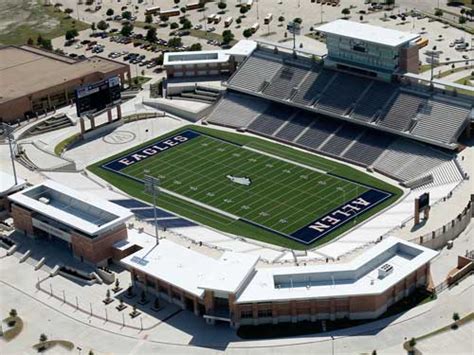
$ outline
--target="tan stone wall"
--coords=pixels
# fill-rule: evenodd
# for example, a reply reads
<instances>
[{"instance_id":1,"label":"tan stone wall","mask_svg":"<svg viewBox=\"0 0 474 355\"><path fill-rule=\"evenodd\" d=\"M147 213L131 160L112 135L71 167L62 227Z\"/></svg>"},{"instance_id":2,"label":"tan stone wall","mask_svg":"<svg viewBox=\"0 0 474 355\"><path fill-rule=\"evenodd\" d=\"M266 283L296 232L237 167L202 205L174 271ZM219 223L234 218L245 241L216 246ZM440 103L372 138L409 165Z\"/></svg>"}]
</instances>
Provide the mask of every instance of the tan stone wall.
<instances>
[{"instance_id":1,"label":"tan stone wall","mask_svg":"<svg viewBox=\"0 0 474 355\"><path fill-rule=\"evenodd\" d=\"M127 238L127 230L124 224L120 228L108 234L92 239L80 235L74 234L71 235L71 242L74 254L78 257L82 257L89 262L96 264L114 257L114 248L111 246L116 242Z\"/></svg>"},{"instance_id":2,"label":"tan stone wall","mask_svg":"<svg viewBox=\"0 0 474 355\"><path fill-rule=\"evenodd\" d=\"M11 215L14 221L14 225L16 229L20 230L32 235L33 233L32 216L32 212L25 209L15 204L12 205L12 210Z\"/></svg>"}]
</instances>

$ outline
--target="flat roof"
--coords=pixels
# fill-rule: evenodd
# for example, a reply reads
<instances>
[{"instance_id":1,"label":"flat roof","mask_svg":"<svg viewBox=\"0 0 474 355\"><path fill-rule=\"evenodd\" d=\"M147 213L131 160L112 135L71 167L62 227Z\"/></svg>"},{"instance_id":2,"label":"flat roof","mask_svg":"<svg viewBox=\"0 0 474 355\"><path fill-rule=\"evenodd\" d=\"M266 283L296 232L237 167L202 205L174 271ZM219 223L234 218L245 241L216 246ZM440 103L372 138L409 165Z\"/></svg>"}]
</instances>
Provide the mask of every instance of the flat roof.
<instances>
[{"instance_id":1,"label":"flat roof","mask_svg":"<svg viewBox=\"0 0 474 355\"><path fill-rule=\"evenodd\" d=\"M0 171L0 196L6 196L26 186L27 185L26 181L18 177L17 178L17 184L15 184L15 180L13 175L8 174L2 171Z\"/></svg>"},{"instance_id":2,"label":"flat roof","mask_svg":"<svg viewBox=\"0 0 474 355\"><path fill-rule=\"evenodd\" d=\"M434 258L439 252L397 238L389 237L348 263L319 265L298 267L268 268L259 269L238 298L236 303L268 302L304 299L362 296L372 294L380 294ZM379 278L378 269L385 264L392 266L392 272L383 278Z\"/></svg>"},{"instance_id":3,"label":"flat roof","mask_svg":"<svg viewBox=\"0 0 474 355\"><path fill-rule=\"evenodd\" d=\"M234 46L227 50L226 51L229 55L233 55L248 56L257 48L257 42L252 40L239 40Z\"/></svg>"},{"instance_id":4,"label":"flat roof","mask_svg":"<svg viewBox=\"0 0 474 355\"><path fill-rule=\"evenodd\" d=\"M176 52L168 52L164 54L164 58L163 63L164 66L196 64L203 63L224 63L228 61L229 55L223 50L209 50L205 51L198 51Z\"/></svg>"},{"instance_id":5,"label":"flat roof","mask_svg":"<svg viewBox=\"0 0 474 355\"><path fill-rule=\"evenodd\" d=\"M0 103L35 93L59 85L66 83L72 80L96 73L101 73L105 74L118 69L127 67L128 65L98 56L94 56L84 60L77 60L53 53L28 46L5 46L0 48L0 74L2 85L0 85Z\"/></svg>"},{"instance_id":6,"label":"flat roof","mask_svg":"<svg viewBox=\"0 0 474 355\"><path fill-rule=\"evenodd\" d=\"M58 183L52 180L46 180L45 182L18 192L8 197L11 201L56 221L80 231L90 236L98 235L124 222L133 216L133 213L126 209L115 204L84 192L80 192Z\"/></svg>"},{"instance_id":7,"label":"flat roof","mask_svg":"<svg viewBox=\"0 0 474 355\"><path fill-rule=\"evenodd\" d=\"M372 25L339 19L323 25L315 29L318 31L328 34L340 36L357 39L364 41L378 44L392 47L396 47L420 37L420 34L414 34Z\"/></svg>"},{"instance_id":8,"label":"flat roof","mask_svg":"<svg viewBox=\"0 0 474 355\"><path fill-rule=\"evenodd\" d=\"M121 262L128 266L173 285L200 298L204 295L204 288L228 292L235 292L245 280L254 267L258 260L258 256L254 256L228 252L224 253L220 259L216 259L162 238L158 244L146 247L121 260Z\"/></svg>"}]
</instances>

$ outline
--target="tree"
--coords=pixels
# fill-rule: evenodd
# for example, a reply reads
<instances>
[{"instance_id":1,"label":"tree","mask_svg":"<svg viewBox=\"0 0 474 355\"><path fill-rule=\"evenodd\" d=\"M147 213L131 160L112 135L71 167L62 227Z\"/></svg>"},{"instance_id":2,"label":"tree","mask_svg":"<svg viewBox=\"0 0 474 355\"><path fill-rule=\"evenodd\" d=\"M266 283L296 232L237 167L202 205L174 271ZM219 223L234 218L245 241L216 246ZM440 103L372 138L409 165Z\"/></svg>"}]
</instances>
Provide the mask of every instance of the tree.
<instances>
[{"instance_id":1,"label":"tree","mask_svg":"<svg viewBox=\"0 0 474 355\"><path fill-rule=\"evenodd\" d=\"M174 2L176 5L180 3L180 0L174 0Z\"/></svg>"},{"instance_id":2,"label":"tree","mask_svg":"<svg viewBox=\"0 0 474 355\"><path fill-rule=\"evenodd\" d=\"M221 10L225 10L227 6L227 4L225 2L221 1L218 3L218 8Z\"/></svg>"},{"instance_id":3,"label":"tree","mask_svg":"<svg viewBox=\"0 0 474 355\"><path fill-rule=\"evenodd\" d=\"M185 18L182 22L182 29L190 29L192 28L192 24L190 20L186 19Z\"/></svg>"},{"instance_id":4,"label":"tree","mask_svg":"<svg viewBox=\"0 0 474 355\"><path fill-rule=\"evenodd\" d=\"M27 44L27 45L31 45L30 46L34 45L34 40L30 37L29 39L28 37Z\"/></svg>"},{"instance_id":5,"label":"tree","mask_svg":"<svg viewBox=\"0 0 474 355\"><path fill-rule=\"evenodd\" d=\"M453 321L455 322L459 321L460 318L459 313L455 312L452 317Z\"/></svg>"},{"instance_id":6,"label":"tree","mask_svg":"<svg viewBox=\"0 0 474 355\"><path fill-rule=\"evenodd\" d=\"M130 11L126 11L122 12L122 18L126 19L127 20L131 20L132 14Z\"/></svg>"},{"instance_id":7,"label":"tree","mask_svg":"<svg viewBox=\"0 0 474 355\"><path fill-rule=\"evenodd\" d=\"M416 340L415 338L411 338L409 342L409 345L412 349L416 344Z\"/></svg>"},{"instance_id":8,"label":"tree","mask_svg":"<svg viewBox=\"0 0 474 355\"><path fill-rule=\"evenodd\" d=\"M160 21L163 22L167 22L169 18L168 16L164 15L160 15Z\"/></svg>"},{"instance_id":9,"label":"tree","mask_svg":"<svg viewBox=\"0 0 474 355\"><path fill-rule=\"evenodd\" d=\"M13 318L17 317L18 314L17 313L16 309L11 309L9 313L9 316Z\"/></svg>"},{"instance_id":10,"label":"tree","mask_svg":"<svg viewBox=\"0 0 474 355\"><path fill-rule=\"evenodd\" d=\"M50 39L43 39L42 44L41 42L41 47L44 49L49 50L53 50L53 48L52 43Z\"/></svg>"},{"instance_id":11,"label":"tree","mask_svg":"<svg viewBox=\"0 0 474 355\"><path fill-rule=\"evenodd\" d=\"M242 21L241 18L237 18L236 21L237 24L240 25Z\"/></svg>"},{"instance_id":12,"label":"tree","mask_svg":"<svg viewBox=\"0 0 474 355\"><path fill-rule=\"evenodd\" d=\"M247 38L251 37L253 33L252 29L246 29L243 31L243 35L246 39Z\"/></svg>"},{"instance_id":13,"label":"tree","mask_svg":"<svg viewBox=\"0 0 474 355\"><path fill-rule=\"evenodd\" d=\"M147 14L145 17L145 22L149 24L151 24L153 21L153 16L151 14Z\"/></svg>"},{"instance_id":14,"label":"tree","mask_svg":"<svg viewBox=\"0 0 474 355\"><path fill-rule=\"evenodd\" d=\"M434 15L435 13L435 16L439 17L443 16L443 11L440 9L436 9Z\"/></svg>"},{"instance_id":15,"label":"tree","mask_svg":"<svg viewBox=\"0 0 474 355\"><path fill-rule=\"evenodd\" d=\"M42 45L43 39L41 35L38 35L37 40L37 45Z\"/></svg>"},{"instance_id":16,"label":"tree","mask_svg":"<svg viewBox=\"0 0 474 355\"><path fill-rule=\"evenodd\" d=\"M199 43L195 43L191 45L189 49L191 51L201 51L202 49L202 45Z\"/></svg>"},{"instance_id":17,"label":"tree","mask_svg":"<svg viewBox=\"0 0 474 355\"><path fill-rule=\"evenodd\" d=\"M235 37L231 30L224 30L222 34L224 44L227 44L231 42L234 38Z\"/></svg>"},{"instance_id":18,"label":"tree","mask_svg":"<svg viewBox=\"0 0 474 355\"><path fill-rule=\"evenodd\" d=\"M349 8L346 8L342 9L341 13L345 16L348 16L350 14L350 10Z\"/></svg>"},{"instance_id":19,"label":"tree","mask_svg":"<svg viewBox=\"0 0 474 355\"><path fill-rule=\"evenodd\" d=\"M278 21L280 22L284 22L285 21L285 17L283 16L279 16Z\"/></svg>"},{"instance_id":20,"label":"tree","mask_svg":"<svg viewBox=\"0 0 474 355\"><path fill-rule=\"evenodd\" d=\"M365 18L361 15L359 18L360 21L362 22L364 19Z\"/></svg>"},{"instance_id":21,"label":"tree","mask_svg":"<svg viewBox=\"0 0 474 355\"><path fill-rule=\"evenodd\" d=\"M73 9L69 8L67 8L63 11L67 14L70 15L73 11Z\"/></svg>"},{"instance_id":22,"label":"tree","mask_svg":"<svg viewBox=\"0 0 474 355\"><path fill-rule=\"evenodd\" d=\"M168 46L176 48L178 48L182 46L182 41L180 37L172 37L174 38L170 38L168 42Z\"/></svg>"},{"instance_id":23,"label":"tree","mask_svg":"<svg viewBox=\"0 0 474 355\"><path fill-rule=\"evenodd\" d=\"M99 30L103 31L108 30L106 29L110 26L109 25L106 21L102 20L98 22L97 27Z\"/></svg>"},{"instance_id":24,"label":"tree","mask_svg":"<svg viewBox=\"0 0 474 355\"><path fill-rule=\"evenodd\" d=\"M120 32L122 36L123 36L127 37L131 35L133 31L133 26L129 24L124 24Z\"/></svg>"},{"instance_id":25,"label":"tree","mask_svg":"<svg viewBox=\"0 0 474 355\"><path fill-rule=\"evenodd\" d=\"M170 29L175 29L179 28L179 24L175 22L174 22L170 24Z\"/></svg>"},{"instance_id":26,"label":"tree","mask_svg":"<svg viewBox=\"0 0 474 355\"><path fill-rule=\"evenodd\" d=\"M146 34L146 40L153 43L157 41L156 28L153 27L149 29Z\"/></svg>"},{"instance_id":27,"label":"tree","mask_svg":"<svg viewBox=\"0 0 474 355\"><path fill-rule=\"evenodd\" d=\"M46 342L48 339L48 337L43 333L42 333L39 338L39 341L42 343Z\"/></svg>"},{"instance_id":28,"label":"tree","mask_svg":"<svg viewBox=\"0 0 474 355\"><path fill-rule=\"evenodd\" d=\"M112 16L114 14L114 10L111 8L110 8L106 11L106 15L108 16Z\"/></svg>"},{"instance_id":29,"label":"tree","mask_svg":"<svg viewBox=\"0 0 474 355\"><path fill-rule=\"evenodd\" d=\"M91 29L93 33L94 32L96 31L96 24L94 21L91 25Z\"/></svg>"},{"instance_id":30,"label":"tree","mask_svg":"<svg viewBox=\"0 0 474 355\"><path fill-rule=\"evenodd\" d=\"M78 32L77 29L72 29L67 31L66 30L65 38L67 41L72 40L77 36L78 36Z\"/></svg>"},{"instance_id":31,"label":"tree","mask_svg":"<svg viewBox=\"0 0 474 355\"><path fill-rule=\"evenodd\" d=\"M293 21L293 22L298 24L302 24L303 20L300 18L295 18Z\"/></svg>"},{"instance_id":32,"label":"tree","mask_svg":"<svg viewBox=\"0 0 474 355\"><path fill-rule=\"evenodd\" d=\"M181 13L185 14L187 10L186 11L186 7L181 7L180 9Z\"/></svg>"},{"instance_id":33,"label":"tree","mask_svg":"<svg viewBox=\"0 0 474 355\"><path fill-rule=\"evenodd\" d=\"M247 13L248 12L248 8L245 6L241 6L240 9L240 13L243 15Z\"/></svg>"},{"instance_id":34,"label":"tree","mask_svg":"<svg viewBox=\"0 0 474 355\"><path fill-rule=\"evenodd\" d=\"M467 20L468 19L464 16L460 16L462 17L459 17L459 23L461 24L465 24Z\"/></svg>"}]
</instances>

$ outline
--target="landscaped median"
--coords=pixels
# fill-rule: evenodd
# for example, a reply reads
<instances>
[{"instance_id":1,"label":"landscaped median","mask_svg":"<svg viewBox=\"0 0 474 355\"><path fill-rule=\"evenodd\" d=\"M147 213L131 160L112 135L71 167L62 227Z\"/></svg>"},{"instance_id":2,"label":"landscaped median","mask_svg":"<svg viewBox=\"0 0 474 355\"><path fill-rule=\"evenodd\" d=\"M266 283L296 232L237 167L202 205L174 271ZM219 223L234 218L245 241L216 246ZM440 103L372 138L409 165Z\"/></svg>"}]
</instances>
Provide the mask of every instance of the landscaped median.
<instances>
[{"instance_id":1,"label":"landscaped median","mask_svg":"<svg viewBox=\"0 0 474 355\"><path fill-rule=\"evenodd\" d=\"M61 156L62 152L66 150L74 143L79 140L81 134L77 133L63 140L56 145L54 149L54 153L58 156Z\"/></svg>"}]
</instances>

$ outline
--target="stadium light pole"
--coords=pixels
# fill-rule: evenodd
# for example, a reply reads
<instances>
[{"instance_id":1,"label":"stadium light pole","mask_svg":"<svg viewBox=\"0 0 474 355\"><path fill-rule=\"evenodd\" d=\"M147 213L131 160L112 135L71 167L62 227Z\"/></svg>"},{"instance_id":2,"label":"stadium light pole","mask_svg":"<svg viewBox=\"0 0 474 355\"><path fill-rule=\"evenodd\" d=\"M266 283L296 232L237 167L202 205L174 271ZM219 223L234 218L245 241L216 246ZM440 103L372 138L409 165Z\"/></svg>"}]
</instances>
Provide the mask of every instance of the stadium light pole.
<instances>
[{"instance_id":1,"label":"stadium light pole","mask_svg":"<svg viewBox=\"0 0 474 355\"><path fill-rule=\"evenodd\" d=\"M157 220L156 201L156 197L159 192L159 188L160 180L157 178L153 176L149 175L149 171L145 169L144 174L145 172L144 180L145 188L145 192L150 194L151 193L153 197L153 203L154 219L155 229L156 245L160 244L159 243L158 226Z\"/></svg>"},{"instance_id":2,"label":"stadium light pole","mask_svg":"<svg viewBox=\"0 0 474 355\"><path fill-rule=\"evenodd\" d=\"M14 157L13 146L14 140L12 132L12 127L6 123L2 123L2 128L6 137L8 141L9 146L12 169L14 177L15 187L18 183Z\"/></svg>"}]
</instances>

